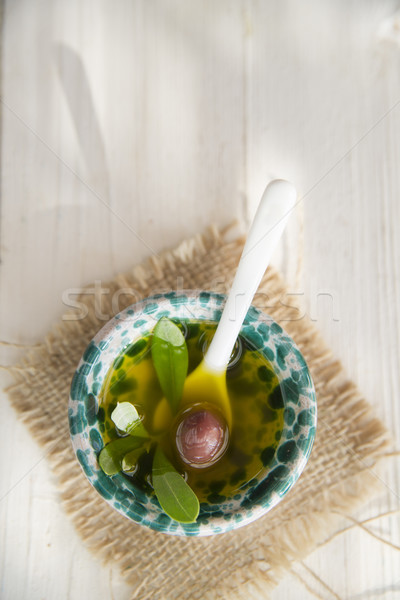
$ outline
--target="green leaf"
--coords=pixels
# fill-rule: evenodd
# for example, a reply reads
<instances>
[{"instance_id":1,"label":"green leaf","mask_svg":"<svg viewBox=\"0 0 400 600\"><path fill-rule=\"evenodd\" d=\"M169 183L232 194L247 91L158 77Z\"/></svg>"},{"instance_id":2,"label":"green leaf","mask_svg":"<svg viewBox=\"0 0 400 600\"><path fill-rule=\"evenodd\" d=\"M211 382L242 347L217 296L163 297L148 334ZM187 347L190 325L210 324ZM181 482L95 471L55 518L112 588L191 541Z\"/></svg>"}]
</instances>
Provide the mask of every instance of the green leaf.
<instances>
[{"instance_id":1,"label":"green leaf","mask_svg":"<svg viewBox=\"0 0 400 600\"><path fill-rule=\"evenodd\" d=\"M152 480L154 489L159 502L164 512L176 521L184 523L190 523L195 522L199 513L199 502L197 497L193 491L183 478L176 470L167 458L159 446L157 446L153 461Z\"/></svg>"},{"instance_id":2,"label":"green leaf","mask_svg":"<svg viewBox=\"0 0 400 600\"><path fill-rule=\"evenodd\" d=\"M139 458L143 453L143 448L139 448L134 450L133 450L128 453L123 457L122 464L122 470L126 472L128 472L134 470L137 464Z\"/></svg>"},{"instance_id":3,"label":"green leaf","mask_svg":"<svg viewBox=\"0 0 400 600\"><path fill-rule=\"evenodd\" d=\"M140 423L140 418L138 413L135 407L129 402L118 402L116 407L111 414L111 418L114 423L118 429L124 432L128 433L132 433L137 427Z\"/></svg>"},{"instance_id":4,"label":"green leaf","mask_svg":"<svg viewBox=\"0 0 400 600\"><path fill-rule=\"evenodd\" d=\"M118 403L111 415L112 420L118 429L136 437L150 437L143 425L135 407L129 402L122 402Z\"/></svg>"},{"instance_id":5,"label":"green leaf","mask_svg":"<svg viewBox=\"0 0 400 600\"><path fill-rule=\"evenodd\" d=\"M151 347L153 363L163 392L170 405L173 415L177 412L181 399L185 380L188 368L188 353L185 339L181 331L177 325L167 318L163 317L157 324L154 330Z\"/></svg>"},{"instance_id":6,"label":"green leaf","mask_svg":"<svg viewBox=\"0 0 400 600\"><path fill-rule=\"evenodd\" d=\"M134 437L149 438L149 434L143 425L141 421L138 421L131 426L127 431L130 435L135 436Z\"/></svg>"},{"instance_id":7,"label":"green leaf","mask_svg":"<svg viewBox=\"0 0 400 600\"><path fill-rule=\"evenodd\" d=\"M146 438L142 437L135 437L130 435L128 436L114 440L105 446L101 451L98 458L101 469L108 475L114 475L120 471L122 467L122 461L125 455L134 450L139 448L143 453L144 449L142 446L146 443Z\"/></svg>"}]
</instances>

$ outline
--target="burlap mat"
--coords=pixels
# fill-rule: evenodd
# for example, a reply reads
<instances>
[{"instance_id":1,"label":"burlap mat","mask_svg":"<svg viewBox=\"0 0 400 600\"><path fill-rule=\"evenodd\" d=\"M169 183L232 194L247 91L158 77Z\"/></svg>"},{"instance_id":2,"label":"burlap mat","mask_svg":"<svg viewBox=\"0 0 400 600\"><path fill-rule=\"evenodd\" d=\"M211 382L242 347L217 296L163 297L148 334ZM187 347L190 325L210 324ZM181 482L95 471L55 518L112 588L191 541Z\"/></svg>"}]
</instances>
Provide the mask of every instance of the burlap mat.
<instances>
[{"instance_id":1,"label":"burlap mat","mask_svg":"<svg viewBox=\"0 0 400 600\"><path fill-rule=\"evenodd\" d=\"M261 520L236 531L209 538L186 539L176 538L144 529L113 511L88 483L73 453L69 439L67 416L67 404L71 377L85 347L104 322L96 316L94 295L83 295L80 299L88 308L88 315L81 320L61 321L40 347L31 352L20 366L12 370L17 383L9 390L11 401L38 441L46 447L48 460L58 477L60 493L65 506L84 542L106 562L115 561L132 587L132 598L143 600L217 598L244 599L266 597L294 560L302 558L336 530L340 519L363 502L373 490L377 479L372 468L383 453L388 437L385 428L372 414L370 406L346 377L340 364L332 355L308 317L303 317L278 273L270 267L263 280L255 303L279 322L296 341L308 362L316 387L319 414L316 442L308 465L300 479L285 499ZM103 297L101 312L112 315L112 299L120 288L134 288L138 299L160 290L182 288L213 289L220 292L228 290L242 250L242 240L226 243L222 235L213 229L204 236L185 241L177 248L134 268L132 272L117 278L103 286L111 291ZM119 299L120 311L133 301L130 295L121 292Z\"/></svg>"}]
</instances>

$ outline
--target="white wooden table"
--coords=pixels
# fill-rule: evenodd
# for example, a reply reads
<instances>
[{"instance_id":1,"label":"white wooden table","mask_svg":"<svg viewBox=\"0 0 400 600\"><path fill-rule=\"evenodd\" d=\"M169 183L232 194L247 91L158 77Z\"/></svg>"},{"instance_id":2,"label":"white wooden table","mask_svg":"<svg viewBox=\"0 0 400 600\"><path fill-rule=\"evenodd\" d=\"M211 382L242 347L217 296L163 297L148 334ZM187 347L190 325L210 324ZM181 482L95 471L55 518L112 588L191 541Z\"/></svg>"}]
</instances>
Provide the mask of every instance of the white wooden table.
<instances>
[{"instance_id":1,"label":"white wooden table","mask_svg":"<svg viewBox=\"0 0 400 600\"><path fill-rule=\"evenodd\" d=\"M398 2L390 0L336 2L325 0L284 1L102 0L3 0L1 91L1 276L0 340L21 344L35 344L64 311L65 290L108 278L145 257L204 229L211 221L223 226L237 216L248 223L267 180L281 176L294 182L304 199L304 271L300 283L305 305L330 344L400 444L399 362L400 248L400 15ZM129 591L116 570L99 564L86 550L60 506L56 485L42 452L19 421L3 393L0 426L0 597L5 600L128 599ZM273 600L324 598L389 600L400 599L400 552L356 527L313 553L273 594ZM381 473L381 493L360 516L373 516L400 507L400 458L389 459ZM295 292L295 266L302 234L295 216L277 258ZM369 531L395 545L400 546L399 513L369 522ZM24 350L1 344L1 365L13 364Z\"/></svg>"}]
</instances>

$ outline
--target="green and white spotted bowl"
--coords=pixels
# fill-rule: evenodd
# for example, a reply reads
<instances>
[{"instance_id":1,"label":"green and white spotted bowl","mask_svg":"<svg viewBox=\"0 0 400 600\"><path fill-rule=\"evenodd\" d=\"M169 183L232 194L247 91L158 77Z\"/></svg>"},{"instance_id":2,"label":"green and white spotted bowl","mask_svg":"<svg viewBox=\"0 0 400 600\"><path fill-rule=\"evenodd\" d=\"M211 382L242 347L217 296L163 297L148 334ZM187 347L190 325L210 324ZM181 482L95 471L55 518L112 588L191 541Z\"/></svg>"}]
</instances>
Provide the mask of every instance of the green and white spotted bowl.
<instances>
[{"instance_id":1,"label":"green and white spotted bowl","mask_svg":"<svg viewBox=\"0 0 400 600\"><path fill-rule=\"evenodd\" d=\"M276 322L256 308L250 307L240 333L270 361L280 381L284 405L284 423L281 437L272 460L246 490L219 504L201 504L199 516L195 524L180 524L170 519L162 510L155 496L145 494L120 473L110 478L100 469L97 458L103 443L97 415L99 410L99 394L105 377L115 358L131 343L149 333L162 316L173 318L219 321L225 300L225 295L207 292L186 291L157 294L129 307L110 320L92 340L85 351L72 380L68 414L73 448L86 476L102 497L118 512L137 523L161 532L183 536L203 536L225 532L242 526L262 516L280 501L295 483L306 465L314 441L316 425L316 403L313 383L305 360L293 341Z\"/></svg>"}]
</instances>

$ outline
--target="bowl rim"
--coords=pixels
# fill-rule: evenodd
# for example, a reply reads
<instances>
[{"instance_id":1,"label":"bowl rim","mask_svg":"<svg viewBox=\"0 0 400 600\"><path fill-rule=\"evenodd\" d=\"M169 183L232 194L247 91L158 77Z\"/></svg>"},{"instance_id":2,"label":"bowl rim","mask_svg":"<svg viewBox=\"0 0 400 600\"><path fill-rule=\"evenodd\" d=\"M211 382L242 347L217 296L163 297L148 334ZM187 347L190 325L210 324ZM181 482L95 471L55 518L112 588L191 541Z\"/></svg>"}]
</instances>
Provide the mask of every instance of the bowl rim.
<instances>
[{"instance_id":1,"label":"bowl rim","mask_svg":"<svg viewBox=\"0 0 400 600\"><path fill-rule=\"evenodd\" d=\"M285 398L284 423L281 437L275 450L275 455L261 480L238 501L230 513L217 506L201 505L201 522L193 524L178 524L162 513L158 504L158 518L148 516L156 510L158 502L150 498L136 488L130 490L125 478L121 473L111 477L104 474L97 462L97 455L101 448L101 434L97 428L98 396L101 388L95 386L117 358L126 347L149 333L157 321L165 312L180 313L185 307L189 313L186 318L180 314L168 314L174 318L218 321L226 298L225 294L200 290L181 290L154 294L127 307L108 321L91 340L83 354L72 380L68 412L70 431L73 448L87 478L103 498L116 510L130 519L154 530L181 536L202 536L225 532L248 524L266 513L281 500L297 481L306 464L314 442L317 415L315 390L306 361L292 338L269 316L252 305L249 309L240 334L252 343L262 340L262 348L258 348L271 363L279 379ZM207 316L193 315L188 308L197 305ZM280 369L278 363L287 367L285 360L292 360L290 368ZM271 356L271 345L277 349L277 358ZM133 338L127 334L133 331L138 334ZM132 330L126 329L130 321ZM290 370L291 377L284 376ZM213 311L215 319L209 316ZM98 379L94 378L97 369ZM299 379L295 381L295 373Z\"/></svg>"}]
</instances>

